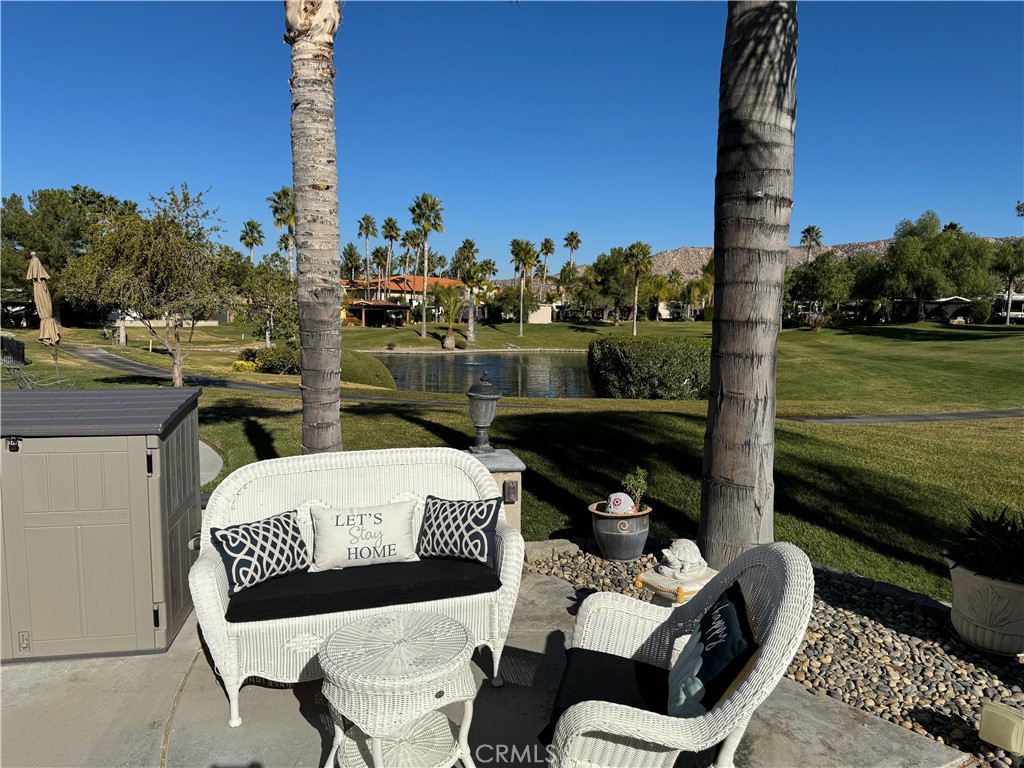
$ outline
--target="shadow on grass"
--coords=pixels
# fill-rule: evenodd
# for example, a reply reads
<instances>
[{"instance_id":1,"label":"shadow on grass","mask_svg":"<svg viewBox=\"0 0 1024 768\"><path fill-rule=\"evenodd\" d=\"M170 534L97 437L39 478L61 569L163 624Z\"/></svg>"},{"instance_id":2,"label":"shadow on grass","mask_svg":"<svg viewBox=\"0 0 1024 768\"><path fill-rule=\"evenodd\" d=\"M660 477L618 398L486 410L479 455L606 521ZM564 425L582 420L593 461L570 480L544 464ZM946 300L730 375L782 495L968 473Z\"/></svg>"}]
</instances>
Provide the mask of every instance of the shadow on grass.
<instances>
[{"instance_id":1,"label":"shadow on grass","mask_svg":"<svg viewBox=\"0 0 1024 768\"><path fill-rule=\"evenodd\" d=\"M572 324L568 327L574 332L581 333L593 334L597 334L599 331L595 328L577 324Z\"/></svg>"},{"instance_id":2,"label":"shadow on grass","mask_svg":"<svg viewBox=\"0 0 1024 768\"><path fill-rule=\"evenodd\" d=\"M1001 339L1014 334L1024 339L1024 330L1019 326L976 325L948 326L937 323L926 324L858 326L858 325L842 326L836 330L845 335L866 336L896 341L915 342L954 342Z\"/></svg>"},{"instance_id":3,"label":"shadow on grass","mask_svg":"<svg viewBox=\"0 0 1024 768\"><path fill-rule=\"evenodd\" d=\"M147 376L143 376L135 374L113 374L96 379L97 383L109 384L112 386L133 386L137 387L146 386L170 386L171 376L170 372L168 371L167 377Z\"/></svg>"}]
</instances>

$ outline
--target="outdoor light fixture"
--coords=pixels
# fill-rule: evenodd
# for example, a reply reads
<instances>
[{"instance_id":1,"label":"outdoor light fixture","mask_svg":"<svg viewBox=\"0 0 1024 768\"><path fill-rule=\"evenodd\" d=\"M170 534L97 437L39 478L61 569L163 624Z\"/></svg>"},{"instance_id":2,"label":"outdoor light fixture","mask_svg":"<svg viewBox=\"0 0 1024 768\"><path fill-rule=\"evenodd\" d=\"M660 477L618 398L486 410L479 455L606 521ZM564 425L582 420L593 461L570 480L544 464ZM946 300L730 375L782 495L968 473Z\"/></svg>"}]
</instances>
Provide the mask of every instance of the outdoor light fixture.
<instances>
[{"instance_id":1,"label":"outdoor light fixture","mask_svg":"<svg viewBox=\"0 0 1024 768\"><path fill-rule=\"evenodd\" d=\"M476 427L477 431L474 445L469 448L470 452L476 454L493 453L495 449L490 445L487 431L493 420L496 413L497 402L502 396L499 390L492 385L485 370L479 382L470 387L466 393L469 400L469 411L472 424Z\"/></svg>"}]
</instances>

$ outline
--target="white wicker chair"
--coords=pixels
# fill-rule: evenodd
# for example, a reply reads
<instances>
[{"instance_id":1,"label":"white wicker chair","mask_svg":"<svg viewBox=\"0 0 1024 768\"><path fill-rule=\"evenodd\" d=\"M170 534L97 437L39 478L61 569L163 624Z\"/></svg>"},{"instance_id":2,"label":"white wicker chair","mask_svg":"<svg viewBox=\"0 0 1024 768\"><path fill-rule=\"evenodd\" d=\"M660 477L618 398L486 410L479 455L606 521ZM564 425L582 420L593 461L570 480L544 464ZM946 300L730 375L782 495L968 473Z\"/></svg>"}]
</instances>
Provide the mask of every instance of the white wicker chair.
<instances>
[{"instance_id":1,"label":"white wicker chair","mask_svg":"<svg viewBox=\"0 0 1024 768\"><path fill-rule=\"evenodd\" d=\"M465 625L478 644L490 647L493 659L493 684L500 685L499 664L519 589L525 549L520 532L507 523L501 510L496 539L496 569L502 585L496 592L433 601L285 619L231 623L224 618L228 605L228 585L225 566L209 539L209 529L260 520L315 498L336 507L370 506L388 503L402 492L456 499L483 499L501 495L493 477L477 459L464 452L448 448L415 448L318 454L261 461L238 469L226 478L213 493L204 512L200 554L188 577L199 625L229 698L231 727L241 725L238 702L240 688L249 676L289 684L323 677L316 654L326 638L345 623L371 614L420 609L448 615ZM312 541L311 521L299 519L307 541ZM413 521L417 534L422 522L422 504ZM366 566L368 579L374 566Z\"/></svg>"},{"instance_id":2,"label":"white wicker chair","mask_svg":"<svg viewBox=\"0 0 1024 768\"><path fill-rule=\"evenodd\" d=\"M585 701L570 707L558 720L549 754L550 768L610 766L616 768L671 768L681 752L699 752L721 743L715 762L717 768L732 768L734 754L753 713L779 683L803 638L813 601L813 573L806 555L790 543L773 543L749 550L730 563L688 602L675 608L658 607L615 593L598 593L586 598L580 609L572 640L573 647L587 648L670 669L674 639L691 634L704 614L733 582L740 583L760 653L746 681L704 715L686 718L671 717L626 706L599 701Z\"/></svg>"}]
</instances>

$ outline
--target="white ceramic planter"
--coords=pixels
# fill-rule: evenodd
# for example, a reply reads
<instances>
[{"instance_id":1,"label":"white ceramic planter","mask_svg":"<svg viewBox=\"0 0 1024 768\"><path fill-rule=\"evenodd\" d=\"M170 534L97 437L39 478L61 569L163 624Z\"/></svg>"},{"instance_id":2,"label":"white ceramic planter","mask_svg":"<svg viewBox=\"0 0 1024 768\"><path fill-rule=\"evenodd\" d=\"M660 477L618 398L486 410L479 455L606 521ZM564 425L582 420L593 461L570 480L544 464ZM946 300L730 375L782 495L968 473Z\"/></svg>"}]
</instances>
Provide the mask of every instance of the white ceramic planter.
<instances>
[{"instance_id":1,"label":"white ceramic planter","mask_svg":"<svg viewBox=\"0 0 1024 768\"><path fill-rule=\"evenodd\" d=\"M951 619L954 628L964 641L980 649L1003 655L1024 654L1024 585L994 579L984 576L962 566L950 564L953 592Z\"/></svg>"}]
</instances>

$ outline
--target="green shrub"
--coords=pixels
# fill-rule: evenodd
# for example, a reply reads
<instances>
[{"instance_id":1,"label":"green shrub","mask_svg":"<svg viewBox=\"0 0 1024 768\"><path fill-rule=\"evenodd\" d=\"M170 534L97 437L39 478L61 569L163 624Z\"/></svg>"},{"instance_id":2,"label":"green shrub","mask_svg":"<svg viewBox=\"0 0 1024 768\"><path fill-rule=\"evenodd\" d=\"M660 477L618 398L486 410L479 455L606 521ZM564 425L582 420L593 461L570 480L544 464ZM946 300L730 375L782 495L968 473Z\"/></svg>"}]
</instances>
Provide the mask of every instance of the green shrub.
<instances>
[{"instance_id":1,"label":"green shrub","mask_svg":"<svg viewBox=\"0 0 1024 768\"><path fill-rule=\"evenodd\" d=\"M257 359L258 353L260 348L256 347L247 347L242 349L239 354L238 360L242 361L255 363Z\"/></svg>"},{"instance_id":2,"label":"green shrub","mask_svg":"<svg viewBox=\"0 0 1024 768\"><path fill-rule=\"evenodd\" d=\"M702 319L709 322L713 320L714 312L714 305L706 305L702 311Z\"/></svg>"},{"instance_id":3,"label":"green shrub","mask_svg":"<svg viewBox=\"0 0 1024 768\"><path fill-rule=\"evenodd\" d=\"M262 347L258 350L256 358L257 371L261 373L280 374L296 374L300 372L300 352L287 346Z\"/></svg>"},{"instance_id":4,"label":"green shrub","mask_svg":"<svg viewBox=\"0 0 1024 768\"><path fill-rule=\"evenodd\" d=\"M970 313L971 322L975 324L984 324L989 322L992 310L992 304L988 300L982 299L971 300Z\"/></svg>"},{"instance_id":5,"label":"green shrub","mask_svg":"<svg viewBox=\"0 0 1024 768\"><path fill-rule=\"evenodd\" d=\"M392 375L385 365L379 360L371 355L342 348L341 357L341 377L344 382L395 389L396 385Z\"/></svg>"},{"instance_id":6,"label":"green shrub","mask_svg":"<svg viewBox=\"0 0 1024 768\"><path fill-rule=\"evenodd\" d=\"M457 336L455 340L455 345L456 349L463 350L467 350L468 346L466 339L461 336Z\"/></svg>"},{"instance_id":7,"label":"green shrub","mask_svg":"<svg viewBox=\"0 0 1024 768\"><path fill-rule=\"evenodd\" d=\"M239 359L233 362L231 370L238 372L257 372L257 364L253 361Z\"/></svg>"},{"instance_id":8,"label":"green shrub","mask_svg":"<svg viewBox=\"0 0 1024 768\"><path fill-rule=\"evenodd\" d=\"M599 397L638 399L701 399L707 397L710 383L710 341L706 339L693 339L642 337L607 337L593 340L588 347L588 371L593 388Z\"/></svg>"}]
</instances>

